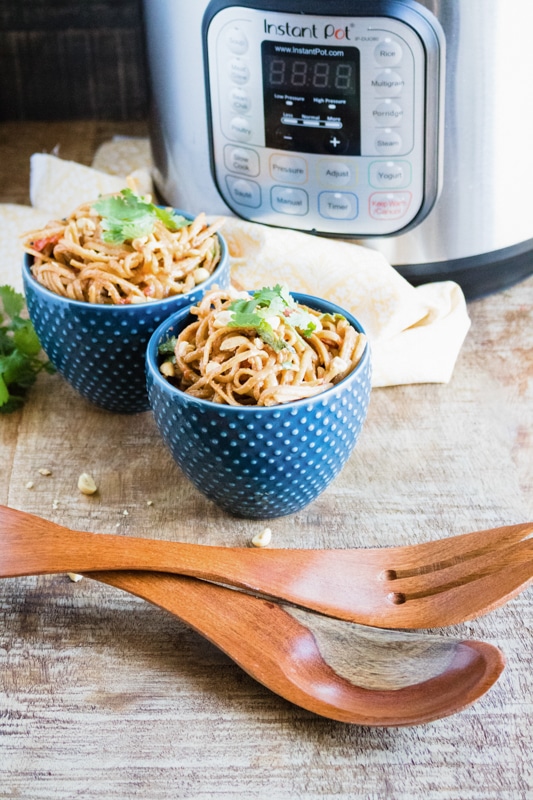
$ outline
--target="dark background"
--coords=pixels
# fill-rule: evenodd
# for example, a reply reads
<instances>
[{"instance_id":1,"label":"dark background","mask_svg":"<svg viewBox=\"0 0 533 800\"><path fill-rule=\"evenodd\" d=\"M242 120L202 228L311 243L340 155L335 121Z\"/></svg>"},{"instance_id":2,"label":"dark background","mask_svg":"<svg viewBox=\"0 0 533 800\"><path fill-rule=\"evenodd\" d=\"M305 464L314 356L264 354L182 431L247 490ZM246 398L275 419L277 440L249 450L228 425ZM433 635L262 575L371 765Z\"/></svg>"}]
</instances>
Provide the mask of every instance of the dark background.
<instances>
[{"instance_id":1,"label":"dark background","mask_svg":"<svg viewBox=\"0 0 533 800\"><path fill-rule=\"evenodd\" d=\"M0 0L0 120L144 120L147 115L147 89L141 0Z\"/></svg>"}]
</instances>

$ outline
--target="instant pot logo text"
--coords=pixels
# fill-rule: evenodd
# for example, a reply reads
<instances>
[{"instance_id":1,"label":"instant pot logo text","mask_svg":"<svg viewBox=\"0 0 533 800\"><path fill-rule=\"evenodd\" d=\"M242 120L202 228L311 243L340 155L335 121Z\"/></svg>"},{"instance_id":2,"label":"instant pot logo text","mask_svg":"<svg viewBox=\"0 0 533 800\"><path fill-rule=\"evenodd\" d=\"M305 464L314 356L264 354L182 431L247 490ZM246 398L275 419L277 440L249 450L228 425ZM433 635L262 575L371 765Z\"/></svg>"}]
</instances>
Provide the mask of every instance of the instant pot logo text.
<instances>
[{"instance_id":1,"label":"instant pot logo text","mask_svg":"<svg viewBox=\"0 0 533 800\"><path fill-rule=\"evenodd\" d=\"M287 22L281 24L275 23L269 23L265 18L264 23L264 33L272 35L285 36L293 38L309 40L317 39L343 41L350 40L349 29L348 24L344 27L337 27L329 22L319 26L315 23L308 26L295 25Z\"/></svg>"}]
</instances>

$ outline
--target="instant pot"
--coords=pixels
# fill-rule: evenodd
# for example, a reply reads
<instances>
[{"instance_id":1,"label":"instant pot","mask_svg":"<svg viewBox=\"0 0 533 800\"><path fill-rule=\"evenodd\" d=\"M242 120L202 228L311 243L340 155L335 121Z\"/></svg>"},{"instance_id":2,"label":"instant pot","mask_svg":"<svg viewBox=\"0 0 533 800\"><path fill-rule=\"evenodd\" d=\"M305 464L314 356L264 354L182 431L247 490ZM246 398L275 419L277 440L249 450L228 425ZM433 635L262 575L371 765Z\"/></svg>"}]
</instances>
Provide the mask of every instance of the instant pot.
<instances>
[{"instance_id":1,"label":"instant pot","mask_svg":"<svg viewBox=\"0 0 533 800\"><path fill-rule=\"evenodd\" d=\"M145 0L144 10L152 94L151 138L157 187L163 201L193 213L230 214L264 224L355 240L378 250L413 284L451 278L461 284L467 297L478 297L517 282L533 272L533 162L529 150L533 121L530 82L533 71L533 3L529 0L392 0L388 2L358 0Z\"/></svg>"}]
</instances>

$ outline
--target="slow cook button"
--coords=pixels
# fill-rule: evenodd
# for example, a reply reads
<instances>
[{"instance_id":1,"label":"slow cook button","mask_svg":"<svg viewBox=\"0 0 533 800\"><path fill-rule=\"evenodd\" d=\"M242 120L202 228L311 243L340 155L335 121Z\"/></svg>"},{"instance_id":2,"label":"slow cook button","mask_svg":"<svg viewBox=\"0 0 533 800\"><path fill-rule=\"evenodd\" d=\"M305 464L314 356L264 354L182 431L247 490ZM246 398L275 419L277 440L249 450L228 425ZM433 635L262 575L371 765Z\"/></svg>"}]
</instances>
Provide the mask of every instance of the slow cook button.
<instances>
[{"instance_id":1,"label":"slow cook button","mask_svg":"<svg viewBox=\"0 0 533 800\"><path fill-rule=\"evenodd\" d=\"M248 63L244 58L236 57L231 60L229 66L229 73L231 81L235 84L242 85L249 81L250 73Z\"/></svg>"},{"instance_id":2,"label":"slow cook button","mask_svg":"<svg viewBox=\"0 0 533 800\"><path fill-rule=\"evenodd\" d=\"M256 208L260 206L261 202L261 191L259 186L256 182L230 176L226 176L226 182L230 195L234 202L240 205Z\"/></svg>"},{"instance_id":3,"label":"slow cook button","mask_svg":"<svg viewBox=\"0 0 533 800\"><path fill-rule=\"evenodd\" d=\"M319 204L319 213L324 217L332 219L355 219L358 214L358 200L356 196L350 193L330 192L323 192L319 194L318 202Z\"/></svg>"},{"instance_id":4,"label":"slow cook button","mask_svg":"<svg viewBox=\"0 0 533 800\"><path fill-rule=\"evenodd\" d=\"M378 125L391 126L397 126L401 124L403 117L403 109L399 104L389 100L385 100L374 109L372 113L374 122Z\"/></svg>"},{"instance_id":5,"label":"slow cook button","mask_svg":"<svg viewBox=\"0 0 533 800\"><path fill-rule=\"evenodd\" d=\"M259 157L255 151L248 148L238 147L230 145L226 145L224 152L224 159L226 167L230 171L253 177L259 175L260 168Z\"/></svg>"},{"instance_id":6,"label":"slow cook button","mask_svg":"<svg viewBox=\"0 0 533 800\"><path fill-rule=\"evenodd\" d=\"M309 204L307 193L302 189L279 186L274 186L271 190L271 205L274 210L282 214L299 215L304 215L308 213Z\"/></svg>"},{"instance_id":7,"label":"slow cook button","mask_svg":"<svg viewBox=\"0 0 533 800\"><path fill-rule=\"evenodd\" d=\"M375 140L375 148L378 153L384 154L394 155L401 151L402 143L401 136L395 131L389 129L385 129L379 133Z\"/></svg>"},{"instance_id":8,"label":"slow cook button","mask_svg":"<svg viewBox=\"0 0 533 800\"><path fill-rule=\"evenodd\" d=\"M318 175L320 183L325 186L329 186L340 187L345 186L354 182L354 172L348 164L334 160L321 160L318 166Z\"/></svg>"},{"instance_id":9,"label":"slow cook button","mask_svg":"<svg viewBox=\"0 0 533 800\"><path fill-rule=\"evenodd\" d=\"M400 43L388 37L386 37L377 45L374 51L374 58L377 63L382 66L395 66L401 61L403 53Z\"/></svg>"},{"instance_id":10,"label":"slow cook button","mask_svg":"<svg viewBox=\"0 0 533 800\"><path fill-rule=\"evenodd\" d=\"M270 173L274 180L290 183L296 183L300 184L307 182L307 166L306 162L303 158L295 156L277 155L275 154L270 157Z\"/></svg>"},{"instance_id":11,"label":"slow cook button","mask_svg":"<svg viewBox=\"0 0 533 800\"><path fill-rule=\"evenodd\" d=\"M376 192L369 196L369 213L372 218L380 220L392 220L402 218L407 212L411 202L412 196L409 191L391 193L381 192Z\"/></svg>"},{"instance_id":12,"label":"slow cook button","mask_svg":"<svg viewBox=\"0 0 533 800\"><path fill-rule=\"evenodd\" d=\"M249 120L243 117L234 117L230 122L230 137L235 140L244 142L249 141L252 135L252 128Z\"/></svg>"},{"instance_id":13,"label":"slow cook button","mask_svg":"<svg viewBox=\"0 0 533 800\"><path fill-rule=\"evenodd\" d=\"M402 188L409 185L411 177L411 167L408 161L376 161L371 163L369 170L369 182L371 186L378 188L386 187L391 188Z\"/></svg>"}]
</instances>

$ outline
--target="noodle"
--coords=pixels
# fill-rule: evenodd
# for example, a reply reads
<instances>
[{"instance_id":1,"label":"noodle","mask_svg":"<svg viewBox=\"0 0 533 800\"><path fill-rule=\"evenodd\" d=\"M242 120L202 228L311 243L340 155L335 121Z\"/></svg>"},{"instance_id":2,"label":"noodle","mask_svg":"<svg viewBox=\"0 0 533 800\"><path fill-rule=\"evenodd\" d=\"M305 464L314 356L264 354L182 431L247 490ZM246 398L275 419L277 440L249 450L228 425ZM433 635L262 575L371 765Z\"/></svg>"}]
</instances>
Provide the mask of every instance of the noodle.
<instances>
[{"instance_id":1,"label":"noodle","mask_svg":"<svg viewBox=\"0 0 533 800\"><path fill-rule=\"evenodd\" d=\"M287 316L268 317L269 324L275 326L276 348L262 338L257 327L236 325L231 306L243 293L215 289L205 294L201 302L190 310L197 318L174 339L160 347L160 352L167 353L173 347L172 357L161 364L160 370L171 383L189 395L218 403L233 405L271 406L310 397L329 389L353 370L360 360L366 345L366 337L354 329L344 317L322 313L294 303L290 310L305 311L315 328L308 336L289 324Z\"/></svg>"},{"instance_id":2,"label":"noodle","mask_svg":"<svg viewBox=\"0 0 533 800\"><path fill-rule=\"evenodd\" d=\"M66 220L49 222L44 228L29 232L23 238L23 246L26 253L33 256L32 273L36 280L51 291L69 299L102 304L127 304L158 300L185 293L207 279L220 261L220 243L216 233L224 221L220 219L207 226L205 213L199 214L192 222L172 231L159 218L154 223L151 233L117 244L104 240L102 219L90 202L78 207Z\"/></svg>"}]
</instances>

